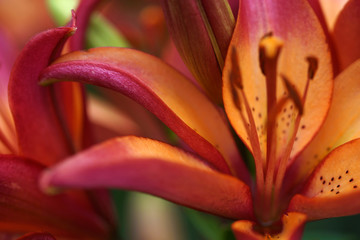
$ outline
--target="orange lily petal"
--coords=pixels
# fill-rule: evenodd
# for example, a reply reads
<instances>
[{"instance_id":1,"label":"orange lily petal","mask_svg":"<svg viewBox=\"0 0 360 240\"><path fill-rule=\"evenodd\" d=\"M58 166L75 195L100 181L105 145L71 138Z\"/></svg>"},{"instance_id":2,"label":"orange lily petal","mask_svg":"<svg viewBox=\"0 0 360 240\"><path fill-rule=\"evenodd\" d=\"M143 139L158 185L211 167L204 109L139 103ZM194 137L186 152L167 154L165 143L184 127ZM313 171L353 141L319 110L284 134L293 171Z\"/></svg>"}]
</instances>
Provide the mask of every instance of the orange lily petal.
<instances>
[{"instance_id":1,"label":"orange lily petal","mask_svg":"<svg viewBox=\"0 0 360 240\"><path fill-rule=\"evenodd\" d=\"M307 215L310 220L342 216L356 214L360 213L360 203L358 200L360 196L360 166L359 162L360 148L360 139L356 139L337 148L330 153L317 168L300 194L295 196L291 201L289 207L289 211L294 211L301 212Z\"/></svg>"},{"instance_id":2,"label":"orange lily petal","mask_svg":"<svg viewBox=\"0 0 360 240\"><path fill-rule=\"evenodd\" d=\"M319 2L329 30L332 31L336 22L338 16L343 8L349 0L333 0L330 2L327 0L315 0ZM313 1L315 1L314 0L310 0Z\"/></svg>"},{"instance_id":3,"label":"orange lily petal","mask_svg":"<svg viewBox=\"0 0 360 240\"><path fill-rule=\"evenodd\" d=\"M242 161L227 125L218 109L187 79L175 70L156 58L141 52L130 49L113 48L109 47L92 49L85 52L73 52L58 59L55 64L43 71L42 78L43 84L55 81L74 80L109 88L120 92L137 101L155 114L177 134L194 150L201 156L213 164L222 171L229 173L229 165L233 174L243 179L247 178L247 170Z\"/></svg>"},{"instance_id":4,"label":"orange lily petal","mask_svg":"<svg viewBox=\"0 0 360 240\"><path fill-rule=\"evenodd\" d=\"M318 133L308 146L299 156L291 167L288 176L296 181L301 181L308 177L323 158L333 149L347 142L360 137L360 111L358 104L360 101L360 96L359 94L360 88L358 76L360 75L360 60L358 60L349 67L335 79L333 97L327 118Z\"/></svg>"},{"instance_id":5,"label":"orange lily petal","mask_svg":"<svg viewBox=\"0 0 360 240\"><path fill-rule=\"evenodd\" d=\"M44 190L55 187L95 188L99 187L120 188L145 192L194 208L222 216L237 219L242 218L253 219L251 194L248 186L234 177L217 172L195 157L167 144L149 139L134 137L124 137L111 140L69 158L55 167L44 173L40 183Z\"/></svg>"},{"instance_id":6,"label":"orange lily petal","mask_svg":"<svg viewBox=\"0 0 360 240\"><path fill-rule=\"evenodd\" d=\"M101 88L101 95L107 99L101 99L91 94L88 97L87 102L89 118L92 125L92 129L96 138L97 143L112 138L120 136L133 135L145 137L149 137L156 140L165 141L167 140L163 127L161 126L156 118L139 104L123 95L107 89Z\"/></svg>"},{"instance_id":7,"label":"orange lily petal","mask_svg":"<svg viewBox=\"0 0 360 240\"><path fill-rule=\"evenodd\" d=\"M8 99L8 83L10 75L11 67L15 59L16 53L15 49L5 34L0 31L0 153L4 154L9 153L17 154L17 144L16 139L15 128L12 116L10 111Z\"/></svg>"},{"instance_id":8,"label":"orange lily petal","mask_svg":"<svg viewBox=\"0 0 360 240\"><path fill-rule=\"evenodd\" d=\"M56 238L50 234L48 233L31 233L27 234L17 239L18 240L56 240Z\"/></svg>"},{"instance_id":9,"label":"orange lily petal","mask_svg":"<svg viewBox=\"0 0 360 240\"><path fill-rule=\"evenodd\" d=\"M358 40L360 37L360 2L356 0L350 0L344 7L337 18L333 33L334 44L336 49L340 67L340 70L343 70L360 57L360 50Z\"/></svg>"},{"instance_id":10,"label":"orange lily petal","mask_svg":"<svg viewBox=\"0 0 360 240\"><path fill-rule=\"evenodd\" d=\"M64 42L75 30L75 28L68 27L52 29L41 33L28 42L15 63L13 67L9 83L9 101L14 120L18 138L18 142L21 155L29 157L38 160L45 164L53 163L69 154L69 146L67 146L64 134L55 112L56 111L52 103L51 92L50 88L45 89L44 87L38 85L38 79L40 71L48 65L50 60L58 54Z\"/></svg>"},{"instance_id":11,"label":"orange lily petal","mask_svg":"<svg viewBox=\"0 0 360 240\"><path fill-rule=\"evenodd\" d=\"M264 154L266 147L266 137L267 105L266 81L261 71L259 59L259 43L263 37L271 32L283 41L283 47L280 54L277 72L286 76L303 97L308 77L308 64L305 59L309 56L315 56L320 63L314 78L310 83L304 107L304 114L300 122L300 127L291 155L291 159L300 152L315 134L325 118L330 102L332 87L332 69L329 51L323 30L316 16L307 1L299 0L262 1L244 0L240 5L238 18L231 43L235 48L238 55L239 66L242 78L244 92L252 113ZM234 92L231 85L229 76L232 70L231 58L229 55L225 64L223 77L224 83L224 98L225 108L232 124L246 145L251 149L250 142L246 129L247 122L240 121L240 112L234 101ZM295 109L291 102L287 102L277 120L279 126L278 131L280 151L284 151L285 146L283 136L288 135L281 132L288 129L287 123L294 121L292 115ZM281 99L286 89L280 77L277 77L277 100ZM242 105L243 115L248 115ZM244 104L242 98L239 103Z\"/></svg>"},{"instance_id":12,"label":"orange lily petal","mask_svg":"<svg viewBox=\"0 0 360 240\"><path fill-rule=\"evenodd\" d=\"M238 240L266 240L270 239L287 240L300 240L301 238L305 223L306 223L306 217L304 214L293 212L287 214L282 217L283 227L282 231L278 234L273 235L267 234L263 235L255 231L256 226L254 222L248 221L238 221L232 224L232 229L235 235Z\"/></svg>"},{"instance_id":13,"label":"orange lily petal","mask_svg":"<svg viewBox=\"0 0 360 240\"><path fill-rule=\"evenodd\" d=\"M0 230L4 232L22 232L43 230L48 231L60 236L79 236L102 239L106 238L108 234L108 230L104 222L93 212L88 208L81 204L68 194L62 194L55 196L49 196L42 193L38 187L38 179L45 167L30 160L10 155L0 155L0 213L1 217L0 222Z\"/></svg>"}]
</instances>

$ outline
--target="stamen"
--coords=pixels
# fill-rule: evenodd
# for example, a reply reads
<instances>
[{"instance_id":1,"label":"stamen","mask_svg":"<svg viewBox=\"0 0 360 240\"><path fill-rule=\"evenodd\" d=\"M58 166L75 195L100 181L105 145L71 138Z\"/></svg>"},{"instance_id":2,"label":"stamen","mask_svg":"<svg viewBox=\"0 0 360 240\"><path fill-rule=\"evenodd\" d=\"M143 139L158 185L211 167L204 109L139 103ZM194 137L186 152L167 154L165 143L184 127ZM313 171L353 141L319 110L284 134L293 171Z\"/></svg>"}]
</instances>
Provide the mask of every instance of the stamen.
<instances>
[{"instance_id":1,"label":"stamen","mask_svg":"<svg viewBox=\"0 0 360 240\"><path fill-rule=\"evenodd\" d=\"M240 115L243 122L246 130L249 137L250 143L253 151L256 168L256 172L257 186L261 188L264 184L263 168L261 154L259 139L257 134L255 121L252 114L250 107L243 89L242 78L239 66L238 57L236 48L232 45L231 58L231 64L232 62L231 70L229 74L230 81L233 100L234 104L239 110ZM247 116L249 123L250 124L246 124L246 119L242 111L241 106L240 97L242 98L244 103ZM237 88L240 90L240 96L239 96Z\"/></svg>"},{"instance_id":2,"label":"stamen","mask_svg":"<svg viewBox=\"0 0 360 240\"><path fill-rule=\"evenodd\" d=\"M301 98L297 90L290 82L286 76L282 75L281 76L282 78L285 86L289 94L289 96L293 101L298 110L300 115L304 114L303 113L303 103Z\"/></svg>"},{"instance_id":3,"label":"stamen","mask_svg":"<svg viewBox=\"0 0 360 240\"><path fill-rule=\"evenodd\" d=\"M299 127L301 118L307 95L310 82L314 77L318 67L318 62L316 58L311 56L306 58L309 64L308 71L308 77L304 91L302 100L296 88L292 87L289 80L283 75L282 75L285 85L288 89L289 94L291 98L296 106L299 112L295 121L294 130L291 137L286 149L280 161L277 175L275 183L275 197L279 197L280 190L286 170L287 162L290 159L291 151L293 147Z\"/></svg>"}]
</instances>

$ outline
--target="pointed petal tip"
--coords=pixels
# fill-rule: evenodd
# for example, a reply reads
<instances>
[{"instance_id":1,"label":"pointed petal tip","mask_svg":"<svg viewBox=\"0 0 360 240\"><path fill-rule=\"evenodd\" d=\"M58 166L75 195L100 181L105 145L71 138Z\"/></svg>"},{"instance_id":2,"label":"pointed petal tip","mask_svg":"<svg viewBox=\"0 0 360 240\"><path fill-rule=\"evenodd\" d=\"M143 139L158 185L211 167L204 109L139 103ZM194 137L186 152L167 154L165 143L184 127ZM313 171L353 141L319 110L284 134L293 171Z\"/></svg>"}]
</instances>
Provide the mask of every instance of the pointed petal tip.
<instances>
[{"instance_id":1,"label":"pointed petal tip","mask_svg":"<svg viewBox=\"0 0 360 240\"><path fill-rule=\"evenodd\" d=\"M51 186L51 183L52 175L50 170L45 170L42 174L41 178L40 176L39 185L40 188L45 194L50 195L55 195L60 193L61 191L59 188Z\"/></svg>"}]
</instances>

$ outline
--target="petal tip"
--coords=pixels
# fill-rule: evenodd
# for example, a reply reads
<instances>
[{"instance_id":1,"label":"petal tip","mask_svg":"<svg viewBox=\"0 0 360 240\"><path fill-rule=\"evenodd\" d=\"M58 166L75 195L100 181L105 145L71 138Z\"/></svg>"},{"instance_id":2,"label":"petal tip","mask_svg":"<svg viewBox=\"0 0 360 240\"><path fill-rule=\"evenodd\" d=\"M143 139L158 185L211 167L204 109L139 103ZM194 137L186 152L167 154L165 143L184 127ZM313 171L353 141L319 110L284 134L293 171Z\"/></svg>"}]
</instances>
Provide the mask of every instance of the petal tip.
<instances>
[{"instance_id":1,"label":"petal tip","mask_svg":"<svg viewBox=\"0 0 360 240\"><path fill-rule=\"evenodd\" d=\"M41 190L45 193L49 195L55 195L60 193L60 189L56 187L52 186L51 185L52 175L50 171L48 169L46 172L45 170L41 177L39 182L39 186Z\"/></svg>"}]
</instances>

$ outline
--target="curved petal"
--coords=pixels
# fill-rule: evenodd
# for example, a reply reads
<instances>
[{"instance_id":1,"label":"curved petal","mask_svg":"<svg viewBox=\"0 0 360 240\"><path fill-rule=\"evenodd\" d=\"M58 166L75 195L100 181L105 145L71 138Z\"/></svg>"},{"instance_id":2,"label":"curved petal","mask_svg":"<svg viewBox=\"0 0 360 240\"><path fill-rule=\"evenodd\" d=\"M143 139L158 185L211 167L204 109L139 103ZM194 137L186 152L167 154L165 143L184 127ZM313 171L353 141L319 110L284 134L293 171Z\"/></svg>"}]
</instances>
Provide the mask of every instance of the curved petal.
<instances>
[{"instance_id":1,"label":"curved petal","mask_svg":"<svg viewBox=\"0 0 360 240\"><path fill-rule=\"evenodd\" d=\"M283 227L282 231L278 234L272 235L267 234L263 235L255 231L256 226L254 222L248 221L238 221L232 224L232 229L235 235L238 240L265 240L269 239L290 240L299 240L301 239L305 223L306 223L306 217L304 214L293 212L287 214L282 217Z\"/></svg>"},{"instance_id":2,"label":"curved petal","mask_svg":"<svg viewBox=\"0 0 360 240\"><path fill-rule=\"evenodd\" d=\"M17 239L18 240L56 240L56 238L49 233L30 233L28 234L27 234Z\"/></svg>"},{"instance_id":3,"label":"curved petal","mask_svg":"<svg viewBox=\"0 0 360 240\"><path fill-rule=\"evenodd\" d=\"M0 153L5 154L10 153L14 154L18 152L15 132L15 128L12 116L10 111L8 99L8 83L10 75L12 65L15 59L16 53L15 48L8 38L6 34L0 29Z\"/></svg>"},{"instance_id":4,"label":"curved petal","mask_svg":"<svg viewBox=\"0 0 360 240\"><path fill-rule=\"evenodd\" d=\"M325 118L329 106L332 89L332 70L330 54L323 30L315 14L307 2L303 0L282 0L278 1L266 0L243 0L240 6L238 18L231 44L235 48L238 55L239 66L245 95L253 116L262 148L264 153L266 148L266 122L268 118L267 113L267 91L265 78L261 71L259 59L259 42L267 34L271 33L283 41L283 46L279 58L277 72L286 76L303 97L308 80L308 64L305 59L310 56L317 58L319 62L318 68L313 80L310 82L304 107L304 113L300 122L300 127L291 155L291 159L300 152L315 134ZM224 98L225 108L232 124L246 145L250 147L250 136L246 132L247 123L240 120L240 112L234 101L234 92L231 86L230 74L233 70L231 55L229 53L225 65L223 77L224 83ZM284 137L291 133L288 126L294 121L295 108L290 101L284 107L277 118L279 138L278 151L284 151L286 146ZM287 91L279 75L276 80L277 90L277 100L281 99ZM243 114L247 115L245 107L241 107ZM244 105L244 100L239 102Z\"/></svg>"},{"instance_id":5,"label":"curved petal","mask_svg":"<svg viewBox=\"0 0 360 240\"><path fill-rule=\"evenodd\" d=\"M148 137L156 140L165 141L167 140L163 127L155 116L131 99L121 94L101 87L99 90L100 96L106 99L99 100L101 99L90 94L88 96L88 109L89 119L92 125L94 134L98 143L113 138L121 136L134 135L144 137Z\"/></svg>"},{"instance_id":6,"label":"curved petal","mask_svg":"<svg viewBox=\"0 0 360 240\"><path fill-rule=\"evenodd\" d=\"M14 120L17 133L20 152L23 155L40 161L45 164L50 164L68 155L70 150L66 143L65 137L57 116L52 100L50 87L46 89L38 85L38 79L40 71L47 66L54 56L59 53L65 40L75 31L75 28L65 27L48 30L39 34L29 41L14 64L9 83L9 103Z\"/></svg>"},{"instance_id":7,"label":"curved petal","mask_svg":"<svg viewBox=\"0 0 360 240\"><path fill-rule=\"evenodd\" d=\"M55 64L43 71L42 78L43 83L55 81L73 80L97 85L118 91L128 96L141 104L156 115L187 143L191 148L222 171L229 173L228 164L233 173L243 179L247 179L247 171L242 161L227 125L218 109L188 80L175 70L154 57L131 49L111 48L98 48L83 52L76 52L68 54L58 59Z\"/></svg>"},{"instance_id":8,"label":"curved petal","mask_svg":"<svg viewBox=\"0 0 360 240\"><path fill-rule=\"evenodd\" d=\"M248 186L234 177L217 172L193 156L184 152L177 148L154 140L135 137L125 137L108 141L72 157L55 167L44 173L40 183L43 189L55 187L98 188L96 187L120 188L145 192L173 201L180 204L229 218L244 218L253 219L251 194Z\"/></svg>"},{"instance_id":9,"label":"curved petal","mask_svg":"<svg viewBox=\"0 0 360 240\"><path fill-rule=\"evenodd\" d=\"M295 196L291 201L288 210L301 212L307 215L310 220L350 215L360 213L360 203L357 199L360 197L360 166L359 162L360 148L360 138L347 143L337 148L330 153L317 168L300 194Z\"/></svg>"},{"instance_id":10,"label":"curved petal","mask_svg":"<svg viewBox=\"0 0 360 240\"><path fill-rule=\"evenodd\" d=\"M104 222L88 208L78 203L74 198L67 194L63 194L55 196L49 196L42 193L38 187L38 179L44 167L30 160L14 156L6 155L0 155L0 230L3 232L22 232L43 230L51 232L56 235L61 236L86 237L102 239L108 237L108 230Z\"/></svg>"},{"instance_id":11,"label":"curved petal","mask_svg":"<svg viewBox=\"0 0 360 240\"><path fill-rule=\"evenodd\" d=\"M343 8L336 20L335 26L333 32L333 38L337 54L340 67L340 70L343 70L360 57L360 50L359 45L357 39L360 39L360 2L356 0L350 0Z\"/></svg>"},{"instance_id":12,"label":"curved petal","mask_svg":"<svg viewBox=\"0 0 360 240\"><path fill-rule=\"evenodd\" d=\"M360 86L358 77L360 74L360 60L358 60L349 67L335 79L333 97L327 118L318 133L308 146L304 150L295 161L289 170L288 177L298 181L303 180L309 176L323 158L333 149L347 142L360 137L360 110L358 106L360 102Z\"/></svg>"}]
</instances>

